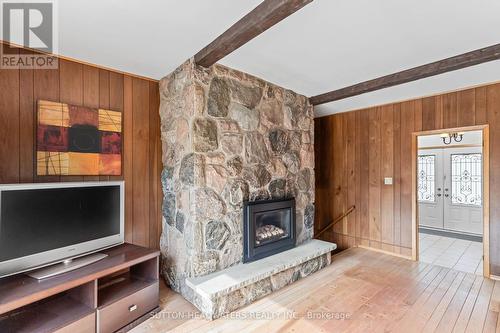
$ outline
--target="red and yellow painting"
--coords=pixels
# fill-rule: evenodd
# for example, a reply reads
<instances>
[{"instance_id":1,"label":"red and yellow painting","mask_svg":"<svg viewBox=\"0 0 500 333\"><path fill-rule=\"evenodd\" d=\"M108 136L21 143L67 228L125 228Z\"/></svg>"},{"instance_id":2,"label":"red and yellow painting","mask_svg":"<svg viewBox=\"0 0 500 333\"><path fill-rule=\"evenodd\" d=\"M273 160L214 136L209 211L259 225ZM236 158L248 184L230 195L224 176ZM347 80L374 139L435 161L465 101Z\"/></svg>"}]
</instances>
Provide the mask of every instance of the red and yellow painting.
<instances>
[{"instance_id":1,"label":"red and yellow painting","mask_svg":"<svg viewBox=\"0 0 500 333\"><path fill-rule=\"evenodd\" d=\"M37 175L41 176L46 175L121 175L122 131L122 112L78 106L55 102L40 100L38 104L37 149Z\"/></svg>"}]
</instances>

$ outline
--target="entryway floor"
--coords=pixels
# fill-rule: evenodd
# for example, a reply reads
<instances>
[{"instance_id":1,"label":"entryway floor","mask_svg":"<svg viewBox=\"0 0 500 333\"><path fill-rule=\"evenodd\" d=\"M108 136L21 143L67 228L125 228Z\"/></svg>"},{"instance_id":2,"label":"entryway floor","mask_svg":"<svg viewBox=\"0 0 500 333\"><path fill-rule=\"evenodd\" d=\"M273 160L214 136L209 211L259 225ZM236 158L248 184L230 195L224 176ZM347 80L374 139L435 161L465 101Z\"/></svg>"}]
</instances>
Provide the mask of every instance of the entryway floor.
<instances>
[{"instance_id":1,"label":"entryway floor","mask_svg":"<svg viewBox=\"0 0 500 333\"><path fill-rule=\"evenodd\" d=\"M459 271L481 275L483 274L483 244L478 242L428 234L423 233L419 233L419 261L452 269Z\"/></svg>"}]
</instances>

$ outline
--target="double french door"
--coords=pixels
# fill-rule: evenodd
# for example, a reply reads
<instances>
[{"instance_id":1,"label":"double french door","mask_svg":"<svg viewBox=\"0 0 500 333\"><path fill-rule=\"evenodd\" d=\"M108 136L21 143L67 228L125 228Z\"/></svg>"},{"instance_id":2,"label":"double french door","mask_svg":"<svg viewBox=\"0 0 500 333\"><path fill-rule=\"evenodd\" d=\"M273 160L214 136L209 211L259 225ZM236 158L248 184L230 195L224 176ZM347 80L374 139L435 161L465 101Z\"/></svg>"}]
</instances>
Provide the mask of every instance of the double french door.
<instances>
[{"instance_id":1,"label":"double french door","mask_svg":"<svg viewBox=\"0 0 500 333\"><path fill-rule=\"evenodd\" d=\"M482 149L478 147L462 148L428 149L419 151L417 170L417 193L419 208L419 225L425 227L472 234L482 235L483 213L483 176Z\"/></svg>"}]
</instances>

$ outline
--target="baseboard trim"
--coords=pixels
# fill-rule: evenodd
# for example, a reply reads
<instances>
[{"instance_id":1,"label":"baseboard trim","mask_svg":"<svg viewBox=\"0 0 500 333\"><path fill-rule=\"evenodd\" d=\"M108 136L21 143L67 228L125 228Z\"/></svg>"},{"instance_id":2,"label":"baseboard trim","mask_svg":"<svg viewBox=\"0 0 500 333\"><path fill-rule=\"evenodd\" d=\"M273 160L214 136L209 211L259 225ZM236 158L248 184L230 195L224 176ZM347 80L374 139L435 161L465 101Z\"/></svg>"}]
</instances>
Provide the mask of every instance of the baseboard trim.
<instances>
[{"instance_id":1,"label":"baseboard trim","mask_svg":"<svg viewBox=\"0 0 500 333\"><path fill-rule=\"evenodd\" d=\"M447 237L461 239L470 241L481 242L483 241L483 237L478 235L467 234L463 233L445 230L441 230L423 227L419 227L419 232L421 233L434 235Z\"/></svg>"},{"instance_id":2,"label":"baseboard trim","mask_svg":"<svg viewBox=\"0 0 500 333\"><path fill-rule=\"evenodd\" d=\"M371 247L362 245L357 245L358 248L362 248L368 250L385 254L390 255L401 258L411 260L413 260L411 256L404 255L388 251Z\"/></svg>"}]
</instances>

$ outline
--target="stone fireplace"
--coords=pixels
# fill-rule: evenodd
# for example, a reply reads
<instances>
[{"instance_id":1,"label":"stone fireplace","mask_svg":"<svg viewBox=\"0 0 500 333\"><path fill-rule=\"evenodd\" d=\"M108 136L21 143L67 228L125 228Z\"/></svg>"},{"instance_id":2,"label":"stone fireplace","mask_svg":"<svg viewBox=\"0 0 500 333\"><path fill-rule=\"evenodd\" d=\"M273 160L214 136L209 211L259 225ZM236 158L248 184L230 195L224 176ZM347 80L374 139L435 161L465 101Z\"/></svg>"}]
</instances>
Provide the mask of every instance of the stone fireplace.
<instances>
[{"instance_id":1,"label":"stone fireplace","mask_svg":"<svg viewBox=\"0 0 500 333\"><path fill-rule=\"evenodd\" d=\"M243 262L245 263L264 258L271 255L293 248L296 242L295 221L295 199L273 200L246 202L244 206L243 236L244 248Z\"/></svg>"},{"instance_id":2,"label":"stone fireplace","mask_svg":"<svg viewBox=\"0 0 500 333\"><path fill-rule=\"evenodd\" d=\"M163 194L163 230L160 243L162 254L162 272L169 285L201 309L200 299L185 280L205 276L242 264L244 257L244 209L247 202L294 198L295 207L289 213L293 225L287 230L268 222L265 236L283 232L294 235L293 244L298 245L312 238L314 217L314 180L313 109L306 97L244 73L219 65L212 66L208 69L196 65L190 60L160 81L160 107L163 169L162 176ZM258 240L265 243L267 239Z\"/></svg>"}]
</instances>

